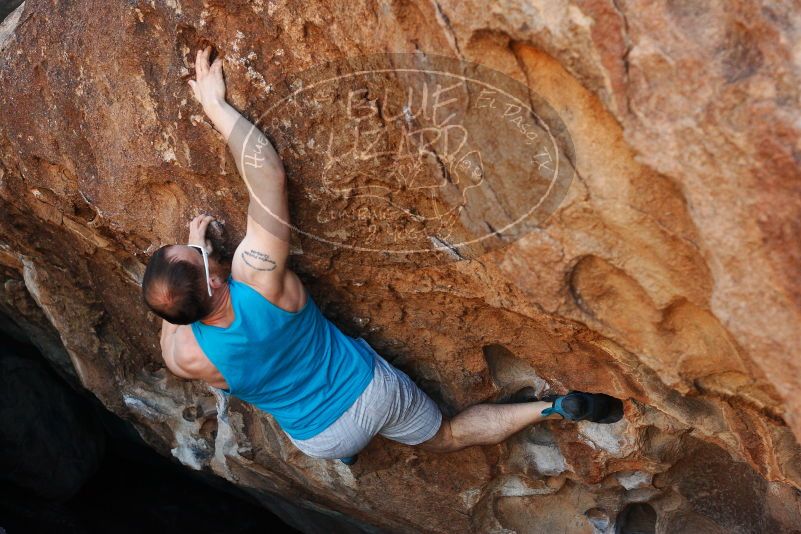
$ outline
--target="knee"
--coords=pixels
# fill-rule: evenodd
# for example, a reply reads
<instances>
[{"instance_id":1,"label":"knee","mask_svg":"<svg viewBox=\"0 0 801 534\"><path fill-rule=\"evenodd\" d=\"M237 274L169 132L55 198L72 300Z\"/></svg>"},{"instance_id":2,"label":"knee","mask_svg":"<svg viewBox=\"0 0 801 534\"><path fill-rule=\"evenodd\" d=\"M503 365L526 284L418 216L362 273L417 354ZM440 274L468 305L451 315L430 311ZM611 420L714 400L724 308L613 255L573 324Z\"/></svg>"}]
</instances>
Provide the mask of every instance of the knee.
<instances>
[{"instance_id":1,"label":"knee","mask_svg":"<svg viewBox=\"0 0 801 534\"><path fill-rule=\"evenodd\" d=\"M453 435L450 420L443 418L440 428L434 436L428 440L419 444L418 447L431 452L443 453L452 452L459 450L464 447L459 444L457 439Z\"/></svg>"}]
</instances>

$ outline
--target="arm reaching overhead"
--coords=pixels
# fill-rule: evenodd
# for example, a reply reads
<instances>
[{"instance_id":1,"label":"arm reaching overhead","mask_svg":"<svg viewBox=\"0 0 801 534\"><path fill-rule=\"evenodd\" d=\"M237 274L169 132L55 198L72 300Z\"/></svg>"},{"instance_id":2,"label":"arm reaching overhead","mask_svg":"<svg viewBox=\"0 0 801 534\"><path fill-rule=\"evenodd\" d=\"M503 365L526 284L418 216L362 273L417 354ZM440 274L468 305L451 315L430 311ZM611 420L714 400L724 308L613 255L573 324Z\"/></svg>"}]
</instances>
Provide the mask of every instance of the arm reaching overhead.
<instances>
[{"instance_id":1,"label":"arm reaching overhead","mask_svg":"<svg viewBox=\"0 0 801 534\"><path fill-rule=\"evenodd\" d=\"M301 295L299 279L286 268L290 236L288 203L285 174L282 162L269 140L250 122L225 101L225 87L222 68L222 59L218 58L209 66L210 46L196 54L196 80L189 81L196 98L215 127L223 136L233 155L239 172L249 191L249 200L246 236L237 248L232 264L232 276L253 285L272 301L281 300L290 307Z\"/></svg>"}]
</instances>

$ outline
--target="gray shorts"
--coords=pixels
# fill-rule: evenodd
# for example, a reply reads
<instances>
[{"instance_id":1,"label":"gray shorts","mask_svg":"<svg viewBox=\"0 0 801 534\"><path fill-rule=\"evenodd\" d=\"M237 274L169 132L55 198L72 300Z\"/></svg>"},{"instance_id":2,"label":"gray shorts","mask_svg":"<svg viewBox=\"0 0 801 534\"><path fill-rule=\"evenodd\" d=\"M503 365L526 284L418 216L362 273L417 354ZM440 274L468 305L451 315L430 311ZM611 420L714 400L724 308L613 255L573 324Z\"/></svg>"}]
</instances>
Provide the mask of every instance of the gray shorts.
<instances>
[{"instance_id":1,"label":"gray shorts","mask_svg":"<svg viewBox=\"0 0 801 534\"><path fill-rule=\"evenodd\" d=\"M409 445L417 445L433 437L439 429L442 421L442 414L434 401L419 388L408 375L394 367L373 350L364 339L358 337L357 341L364 344L374 356L375 362L373 379L364 391L343 415L319 434L304 440L289 439L306 455L317 458L332 459L352 456L365 448L376 434Z\"/></svg>"}]
</instances>

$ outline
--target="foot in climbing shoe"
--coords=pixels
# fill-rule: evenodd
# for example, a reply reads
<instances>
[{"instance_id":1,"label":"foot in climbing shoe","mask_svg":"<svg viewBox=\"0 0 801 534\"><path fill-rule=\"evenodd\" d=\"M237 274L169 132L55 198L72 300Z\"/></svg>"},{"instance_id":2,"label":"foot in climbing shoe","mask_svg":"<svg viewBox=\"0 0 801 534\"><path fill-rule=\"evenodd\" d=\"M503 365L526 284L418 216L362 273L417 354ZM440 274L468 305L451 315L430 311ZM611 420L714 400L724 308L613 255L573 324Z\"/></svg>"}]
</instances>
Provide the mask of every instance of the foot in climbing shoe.
<instances>
[{"instance_id":1,"label":"foot in climbing shoe","mask_svg":"<svg viewBox=\"0 0 801 534\"><path fill-rule=\"evenodd\" d=\"M340 461L346 465L351 465L355 464L358 458L358 454L353 456L340 458Z\"/></svg>"},{"instance_id":2,"label":"foot in climbing shoe","mask_svg":"<svg viewBox=\"0 0 801 534\"><path fill-rule=\"evenodd\" d=\"M571 392L566 395L558 397L553 401L553 406L542 411L542 415L557 413L565 419L572 421L586 420L598 423L607 424L617 422L622 418L623 412L622 402L618 399L604 394L577 392Z\"/></svg>"}]
</instances>

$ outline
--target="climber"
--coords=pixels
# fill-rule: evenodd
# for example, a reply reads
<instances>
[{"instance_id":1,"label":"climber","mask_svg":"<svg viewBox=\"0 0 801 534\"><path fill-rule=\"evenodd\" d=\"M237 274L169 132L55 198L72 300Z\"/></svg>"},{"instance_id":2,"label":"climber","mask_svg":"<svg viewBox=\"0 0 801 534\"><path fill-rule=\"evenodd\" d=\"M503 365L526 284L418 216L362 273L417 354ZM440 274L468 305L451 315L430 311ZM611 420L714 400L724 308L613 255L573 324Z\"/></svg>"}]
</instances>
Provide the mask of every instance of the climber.
<instances>
[{"instance_id":1,"label":"climber","mask_svg":"<svg viewBox=\"0 0 801 534\"><path fill-rule=\"evenodd\" d=\"M196 54L195 80L188 80L194 95L213 125L226 141L250 194L245 237L235 251L229 274L217 258L205 233L213 217L203 214L190 221L187 245L164 245L151 257L143 278L143 298L148 307L162 318L161 346L166 366L178 377L204 380L212 387L250 403L272 415L291 440L303 453L316 458L339 458L349 464L377 433L402 443L437 452L455 451L470 446L498 443L527 426L551 417L600 420L609 414L599 412L599 397L578 392L547 401L473 405L451 419L445 418L433 400L415 385L408 375L386 362L364 339L347 336L323 316L297 275L288 268L289 245L288 206L285 172L280 158L267 138L226 102L221 57L209 64L210 46Z\"/></svg>"}]
</instances>

